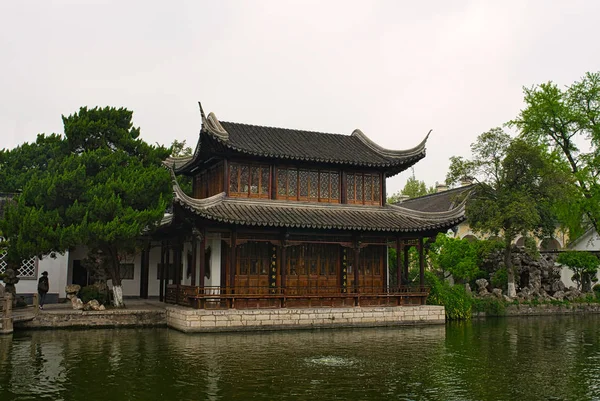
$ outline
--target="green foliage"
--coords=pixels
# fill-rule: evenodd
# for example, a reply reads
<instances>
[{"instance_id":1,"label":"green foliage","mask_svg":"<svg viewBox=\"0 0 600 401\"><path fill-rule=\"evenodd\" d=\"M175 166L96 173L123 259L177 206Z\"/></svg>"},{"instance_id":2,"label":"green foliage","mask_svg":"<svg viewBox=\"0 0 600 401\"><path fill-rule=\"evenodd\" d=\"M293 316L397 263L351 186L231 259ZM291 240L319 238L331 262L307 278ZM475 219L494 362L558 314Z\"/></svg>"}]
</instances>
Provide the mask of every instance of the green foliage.
<instances>
[{"instance_id":1,"label":"green foliage","mask_svg":"<svg viewBox=\"0 0 600 401\"><path fill-rule=\"evenodd\" d=\"M569 172L574 184L565 194L565 198L557 212L569 230L571 238L579 236L590 225L600 232L598 222L600 218L600 183L597 179L600 173L600 73L586 73L582 79L563 89L550 82L524 89L524 101L526 106L515 120L511 121L509 125L517 127L526 140L548 145L557 157L554 161L562 170Z\"/></svg>"},{"instance_id":2,"label":"green foliage","mask_svg":"<svg viewBox=\"0 0 600 401\"><path fill-rule=\"evenodd\" d=\"M534 260L539 260L540 256L539 249L538 249L536 240L532 236L526 235L524 237L524 250L526 254Z\"/></svg>"},{"instance_id":3,"label":"green foliage","mask_svg":"<svg viewBox=\"0 0 600 401\"><path fill-rule=\"evenodd\" d=\"M506 291L508 282L508 277L507 273L506 268L501 268L496 271L492 276L491 283L494 288L500 288L504 291Z\"/></svg>"},{"instance_id":4,"label":"green foliage","mask_svg":"<svg viewBox=\"0 0 600 401\"><path fill-rule=\"evenodd\" d=\"M435 187L427 187L424 181L421 181L415 178L414 169L411 176L407 180L405 185L401 191L392 195L387 199L387 203L392 204L398 203L401 200L402 196L407 196L410 198L414 198L426 195L435 192Z\"/></svg>"},{"instance_id":5,"label":"green foliage","mask_svg":"<svg viewBox=\"0 0 600 401\"><path fill-rule=\"evenodd\" d=\"M600 300L600 284L595 284L592 289L594 293L597 300Z\"/></svg>"},{"instance_id":6,"label":"green foliage","mask_svg":"<svg viewBox=\"0 0 600 401\"><path fill-rule=\"evenodd\" d=\"M472 303L472 299L465 289L463 285L457 285L451 286L446 280L440 280L433 272L425 271L425 282L430 288L430 292L427 300L427 304L434 305L444 305L447 320L463 320L471 318Z\"/></svg>"},{"instance_id":7,"label":"green foliage","mask_svg":"<svg viewBox=\"0 0 600 401\"><path fill-rule=\"evenodd\" d=\"M469 160L457 157L451 159L451 166L446 182L452 182L464 176L478 177L479 183L467 201L466 212L469 224L474 231L503 236L505 253L504 261L507 268L509 283L514 283L514 272L510 265L511 243L519 233L532 233L537 236L542 237L551 235L556 227L555 200L564 185L562 175L558 174L542 146L536 146L520 139L512 139L499 128L495 128L480 135L471 146L473 157Z\"/></svg>"},{"instance_id":8,"label":"green foliage","mask_svg":"<svg viewBox=\"0 0 600 401\"><path fill-rule=\"evenodd\" d=\"M139 235L145 230L152 230L161 219L171 197L171 176L161 164L170 152L167 148L150 146L139 138L140 129L132 126L130 110L107 108L81 108L78 113L63 118L65 137L59 141L57 136L43 141L38 136L39 160L14 181L24 183L17 203L8 205L4 221L0 221L0 229L8 240L8 255L10 260L18 261L32 256L64 251L78 245L100 250L108 262L108 274L115 285L120 285L119 258L123 253L132 251L136 246ZM30 154L30 147L24 145L8 152L8 158L22 159Z\"/></svg>"},{"instance_id":9,"label":"green foliage","mask_svg":"<svg viewBox=\"0 0 600 401\"><path fill-rule=\"evenodd\" d=\"M186 140L181 141L181 142L176 139L172 142L170 149L170 155L173 157L191 156L193 152L191 147L187 146L186 145Z\"/></svg>"},{"instance_id":10,"label":"green foliage","mask_svg":"<svg viewBox=\"0 0 600 401\"><path fill-rule=\"evenodd\" d=\"M586 291L590 290L592 281L597 281L596 275L598 271L598 266L600 265L600 261L596 256L591 253L583 251L568 251L560 254L556 261L559 263L565 265L571 269L574 273L573 279L577 282L577 288Z\"/></svg>"},{"instance_id":11,"label":"green foliage","mask_svg":"<svg viewBox=\"0 0 600 401\"><path fill-rule=\"evenodd\" d=\"M86 286L80 289L79 295L81 299L84 304L92 300L97 300L101 304L106 304L108 300L108 295L106 292L102 291L96 285L89 285L91 286Z\"/></svg>"},{"instance_id":12,"label":"green foliage","mask_svg":"<svg viewBox=\"0 0 600 401\"><path fill-rule=\"evenodd\" d=\"M451 238L441 232L436 238L436 240L431 246L429 256L434 266L450 273L457 280L464 282L468 282L479 273L477 249L475 242L471 242L465 239L459 239Z\"/></svg>"},{"instance_id":13,"label":"green foliage","mask_svg":"<svg viewBox=\"0 0 600 401\"><path fill-rule=\"evenodd\" d=\"M488 316L504 316L506 313L506 305L504 301L493 297L488 297L484 298L477 298L473 299L473 310L476 312L484 313Z\"/></svg>"}]
</instances>

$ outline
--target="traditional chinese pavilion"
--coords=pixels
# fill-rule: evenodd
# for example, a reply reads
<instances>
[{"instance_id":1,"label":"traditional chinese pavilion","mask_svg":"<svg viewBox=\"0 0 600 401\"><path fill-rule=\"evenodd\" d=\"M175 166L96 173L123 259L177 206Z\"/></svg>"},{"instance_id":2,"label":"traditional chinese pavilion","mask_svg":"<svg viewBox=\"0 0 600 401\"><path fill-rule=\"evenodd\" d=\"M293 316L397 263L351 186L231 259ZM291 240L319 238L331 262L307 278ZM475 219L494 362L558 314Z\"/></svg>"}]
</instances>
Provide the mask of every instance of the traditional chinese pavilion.
<instances>
[{"instance_id":1,"label":"traditional chinese pavilion","mask_svg":"<svg viewBox=\"0 0 600 401\"><path fill-rule=\"evenodd\" d=\"M250 308L254 307L384 305L421 304L428 293L424 284L423 239L455 226L464 219L464 204L446 212L421 212L385 203L386 179L407 169L424 157L427 136L415 147L404 150L391 150L380 147L359 130L347 135L268 127L221 121L211 112L207 117L200 106L202 125L194 155L165 161L176 177L188 176L192 181L192 194L187 196L174 178L174 201L172 213L166 217L159 233L161 244L161 262L158 269L161 298L168 302L207 307ZM407 282L407 251L414 246L420 251L420 275L417 282ZM398 248L398 268L391 276L388 269L388 247Z\"/></svg>"}]
</instances>

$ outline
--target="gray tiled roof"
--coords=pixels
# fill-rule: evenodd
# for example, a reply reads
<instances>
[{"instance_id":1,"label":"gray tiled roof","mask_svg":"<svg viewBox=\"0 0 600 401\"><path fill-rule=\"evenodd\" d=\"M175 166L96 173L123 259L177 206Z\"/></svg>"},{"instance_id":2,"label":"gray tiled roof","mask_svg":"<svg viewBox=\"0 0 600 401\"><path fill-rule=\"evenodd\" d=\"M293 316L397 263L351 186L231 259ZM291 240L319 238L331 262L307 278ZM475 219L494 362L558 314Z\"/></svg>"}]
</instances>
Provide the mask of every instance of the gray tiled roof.
<instances>
[{"instance_id":1,"label":"gray tiled roof","mask_svg":"<svg viewBox=\"0 0 600 401\"><path fill-rule=\"evenodd\" d=\"M356 230L367 231L406 232L404 233L434 230L443 230L454 226L464 220L464 204L448 212L438 213L423 213L391 205L383 207L292 202L286 201L227 198L224 193L205 199L194 199L184 194L175 183L175 203L203 218L217 222L247 226Z\"/></svg>"},{"instance_id":2,"label":"gray tiled roof","mask_svg":"<svg viewBox=\"0 0 600 401\"><path fill-rule=\"evenodd\" d=\"M456 188L405 200L396 204L397 205L412 210L426 212L443 212L451 210L459 204L463 202L468 194L474 189L475 185L472 184Z\"/></svg>"},{"instance_id":3,"label":"gray tiled roof","mask_svg":"<svg viewBox=\"0 0 600 401\"><path fill-rule=\"evenodd\" d=\"M176 165L175 169L179 172L189 171L202 154L211 155L227 149L252 156L295 161L305 161L317 163L336 164L384 169L393 175L411 166L424 157L426 152L425 146L428 136L420 143L412 148L404 150L392 150L383 148L373 142L359 130L355 130L351 135L334 134L283 128L260 126L230 122L220 122L212 112L207 118L202 111L202 128L198 145L192 159Z\"/></svg>"}]
</instances>

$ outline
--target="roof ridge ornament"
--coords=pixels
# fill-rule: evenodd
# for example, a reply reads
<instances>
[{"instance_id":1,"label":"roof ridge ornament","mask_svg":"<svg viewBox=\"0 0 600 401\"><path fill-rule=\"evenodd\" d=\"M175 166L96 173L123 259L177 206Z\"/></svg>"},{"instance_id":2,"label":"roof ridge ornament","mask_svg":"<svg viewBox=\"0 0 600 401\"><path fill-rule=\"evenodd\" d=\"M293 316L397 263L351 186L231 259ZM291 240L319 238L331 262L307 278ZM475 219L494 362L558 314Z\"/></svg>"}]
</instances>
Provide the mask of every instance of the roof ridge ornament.
<instances>
[{"instance_id":1,"label":"roof ridge ornament","mask_svg":"<svg viewBox=\"0 0 600 401\"><path fill-rule=\"evenodd\" d=\"M202 121L202 129L212 134L222 141L229 141L229 135L227 131L223 127L216 116L212 111L206 116L202 107L201 102L198 102Z\"/></svg>"},{"instance_id":2,"label":"roof ridge ornament","mask_svg":"<svg viewBox=\"0 0 600 401\"><path fill-rule=\"evenodd\" d=\"M372 150L378 153L383 156L395 158L418 155L424 152L426 143L432 131L431 128L423 140L416 146L410 149L402 150L397 150L387 149L382 147L374 142L368 137L359 129L355 129L350 136L356 137L367 146Z\"/></svg>"}]
</instances>

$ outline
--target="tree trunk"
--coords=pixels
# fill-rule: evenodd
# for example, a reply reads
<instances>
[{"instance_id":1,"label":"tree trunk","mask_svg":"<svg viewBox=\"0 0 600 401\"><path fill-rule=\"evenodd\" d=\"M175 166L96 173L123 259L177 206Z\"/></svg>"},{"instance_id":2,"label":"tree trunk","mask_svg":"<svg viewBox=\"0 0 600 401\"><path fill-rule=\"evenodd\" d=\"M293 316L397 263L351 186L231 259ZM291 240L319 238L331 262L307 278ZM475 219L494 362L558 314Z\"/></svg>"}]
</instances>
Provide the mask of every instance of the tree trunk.
<instances>
[{"instance_id":1,"label":"tree trunk","mask_svg":"<svg viewBox=\"0 0 600 401\"><path fill-rule=\"evenodd\" d=\"M120 284L118 285L113 284L112 288L113 296L113 305L117 308L124 308L125 306L123 300L122 287Z\"/></svg>"},{"instance_id":2,"label":"tree trunk","mask_svg":"<svg viewBox=\"0 0 600 401\"><path fill-rule=\"evenodd\" d=\"M507 273L507 292L508 297L515 299L516 295L515 276L512 264L511 251L512 250L511 246L511 242L509 238L506 238L506 241L504 253L504 262Z\"/></svg>"},{"instance_id":3,"label":"tree trunk","mask_svg":"<svg viewBox=\"0 0 600 401\"><path fill-rule=\"evenodd\" d=\"M110 275L112 283L113 305L117 308L124 308L125 306L123 300L122 286L120 274L120 263L116 252L111 252L109 264Z\"/></svg>"}]
</instances>

